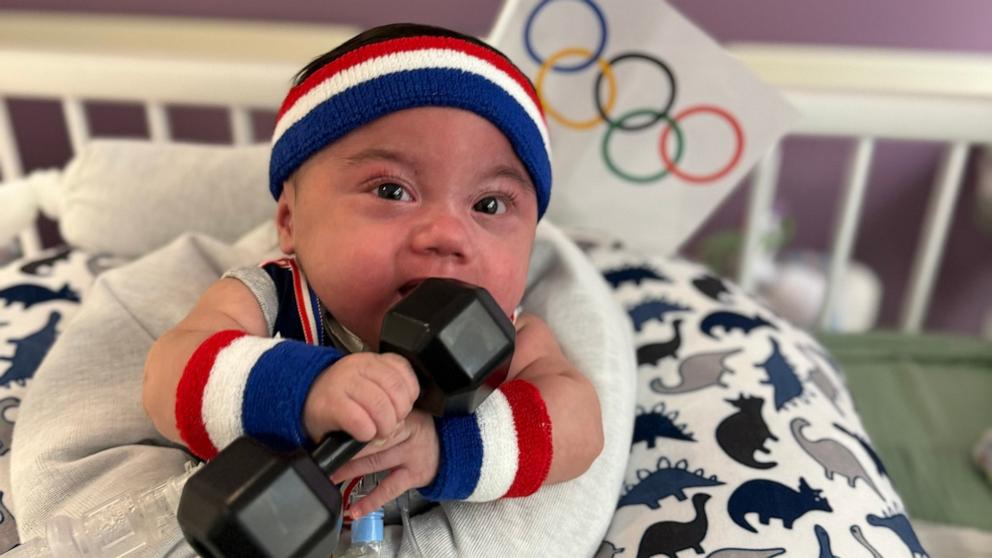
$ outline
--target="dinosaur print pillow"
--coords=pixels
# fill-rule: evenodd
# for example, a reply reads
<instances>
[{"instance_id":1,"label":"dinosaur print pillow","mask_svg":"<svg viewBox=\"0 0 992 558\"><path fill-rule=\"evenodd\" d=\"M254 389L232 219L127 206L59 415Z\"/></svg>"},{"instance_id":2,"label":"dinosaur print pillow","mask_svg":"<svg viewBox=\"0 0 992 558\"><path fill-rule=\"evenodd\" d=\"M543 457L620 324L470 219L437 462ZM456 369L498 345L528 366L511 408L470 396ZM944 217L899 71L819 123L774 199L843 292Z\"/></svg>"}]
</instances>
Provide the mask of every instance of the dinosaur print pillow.
<instances>
[{"instance_id":1,"label":"dinosaur print pillow","mask_svg":"<svg viewBox=\"0 0 992 558\"><path fill-rule=\"evenodd\" d=\"M101 256L91 256L66 248L55 248L28 259L17 260L0 267L0 552L4 552L18 543L15 518L10 507L10 446L17 410L35 372L59 333L77 309L81 300L96 274L113 264L115 260Z\"/></svg>"},{"instance_id":2,"label":"dinosaur print pillow","mask_svg":"<svg viewBox=\"0 0 992 558\"><path fill-rule=\"evenodd\" d=\"M639 365L637 416L625 482L611 527L597 556L743 558L782 556L920 558L928 556L914 533L901 502L862 427L840 370L813 337L785 322L730 282L710 275L704 267L679 259L645 258L615 246L586 248L589 256L613 288L614 295L631 317Z\"/></svg>"}]
</instances>

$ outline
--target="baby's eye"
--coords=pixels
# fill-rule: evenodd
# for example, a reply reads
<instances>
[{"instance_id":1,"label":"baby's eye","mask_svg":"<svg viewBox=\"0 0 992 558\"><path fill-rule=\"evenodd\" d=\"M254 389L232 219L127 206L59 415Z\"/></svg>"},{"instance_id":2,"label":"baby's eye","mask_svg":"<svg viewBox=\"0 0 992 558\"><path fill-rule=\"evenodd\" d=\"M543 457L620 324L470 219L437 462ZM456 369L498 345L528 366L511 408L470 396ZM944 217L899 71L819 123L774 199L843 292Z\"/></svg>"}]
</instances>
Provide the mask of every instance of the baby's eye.
<instances>
[{"instance_id":1,"label":"baby's eye","mask_svg":"<svg viewBox=\"0 0 992 558\"><path fill-rule=\"evenodd\" d=\"M408 201L412 199L411 197L404 187L395 183L384 183L377 186L376 193L380 198L398 201Z\"/></svg>"},{"instance_id":2,"label":"baby's eye","mask_svg":"<svg viewBox=\"0 0 992 558\"><path fill-rule=\"evenodd\" d=\"M494 196L487 196L474 204L473 209L477 211L492 215L501 214L507 210L506 203L502 200Z\"/></svg>"}]
</instances>

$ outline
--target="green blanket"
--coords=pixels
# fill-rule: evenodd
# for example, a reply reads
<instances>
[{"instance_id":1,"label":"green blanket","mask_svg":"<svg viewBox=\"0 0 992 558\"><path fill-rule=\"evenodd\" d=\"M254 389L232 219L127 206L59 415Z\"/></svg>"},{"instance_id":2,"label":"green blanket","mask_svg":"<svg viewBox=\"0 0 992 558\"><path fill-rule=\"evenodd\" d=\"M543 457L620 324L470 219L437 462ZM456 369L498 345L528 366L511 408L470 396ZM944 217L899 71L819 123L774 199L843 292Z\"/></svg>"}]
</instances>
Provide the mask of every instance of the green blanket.
<instances>
[{"instance_id":1,"label":"green blanket","mask_svg":"<svg viewBox=\"0 0 992 558\"><path fill-rule=\"evenodd\" d=\"M911 516L938 522L992 530L992 486L972 463L971 450L983 432L992 427L992 343L972 338L943 335L908 335L881 332L862 335L822 335L821 339L846 373L851 391L866 428Z\"/></svg>"}]
</instances>

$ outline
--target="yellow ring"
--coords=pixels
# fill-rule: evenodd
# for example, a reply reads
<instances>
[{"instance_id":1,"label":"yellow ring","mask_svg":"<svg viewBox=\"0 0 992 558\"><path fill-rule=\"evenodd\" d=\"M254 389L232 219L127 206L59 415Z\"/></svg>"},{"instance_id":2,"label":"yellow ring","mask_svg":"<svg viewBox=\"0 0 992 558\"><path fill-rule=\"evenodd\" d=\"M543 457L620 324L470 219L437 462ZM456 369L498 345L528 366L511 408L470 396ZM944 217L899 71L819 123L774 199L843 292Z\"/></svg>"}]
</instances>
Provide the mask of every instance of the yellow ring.
<instances>
[{"instance_id":1,"label":"yellow ring","mask_svg":"<svg viewBox=\"0 0 992 558\"><path fill-rule=\"evenodd\" d=\"M548 70L559 60L567 56L574 56L590 58L594 55L590 50L579 47L562 49L548 57L541 66L538 72L536 80L536 91L546 113L560 123L573 129L582 130L593 128L604 121L603 116L597 115L587 120L577 121L564 116L551 107L542 94L544 78ZM607 79L609 89L608 98L603 111L608 114L612 109L616 99L617 90L615 77L609 64L601 58L597 58L596 62Z\"/></svg>"}]
</instances>

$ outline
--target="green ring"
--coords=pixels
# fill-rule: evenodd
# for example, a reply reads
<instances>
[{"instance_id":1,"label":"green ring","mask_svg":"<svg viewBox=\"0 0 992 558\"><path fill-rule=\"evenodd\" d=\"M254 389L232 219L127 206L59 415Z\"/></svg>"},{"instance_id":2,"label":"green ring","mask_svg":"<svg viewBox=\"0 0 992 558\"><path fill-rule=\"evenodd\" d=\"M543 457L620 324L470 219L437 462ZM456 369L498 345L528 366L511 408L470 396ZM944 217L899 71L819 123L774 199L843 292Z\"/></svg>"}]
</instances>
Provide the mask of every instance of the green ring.
<instances>
[{"instance_id":1,"label":"green ring","mask_svg":"<svg viewBox=\"0 0 992 558\"><path fill-rule=\"evenodd\" d=\"M647 176L637 176L629 174L619 169L610 158L608 147L610 138L614 131L623 125L627 119L638 116L647 115L656 118L664 119L674 130L677 140L677 148L674 159L675 163L679 163L683 154L684 141L682 132L676 121L667 114L661 114L651 109L636 109L622 115L616 119L607 120L608 127L601 144L602 156L608 168L615 174L621 178L634 183L644 183L653 182L661 179L669 173L669 169L663 168L659 173Z\"/></svg>"}]
</instances>

